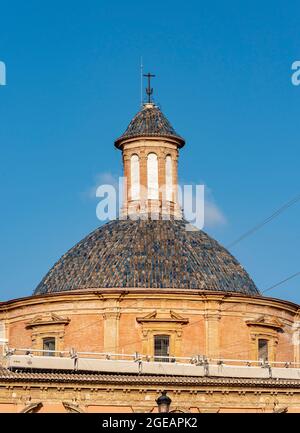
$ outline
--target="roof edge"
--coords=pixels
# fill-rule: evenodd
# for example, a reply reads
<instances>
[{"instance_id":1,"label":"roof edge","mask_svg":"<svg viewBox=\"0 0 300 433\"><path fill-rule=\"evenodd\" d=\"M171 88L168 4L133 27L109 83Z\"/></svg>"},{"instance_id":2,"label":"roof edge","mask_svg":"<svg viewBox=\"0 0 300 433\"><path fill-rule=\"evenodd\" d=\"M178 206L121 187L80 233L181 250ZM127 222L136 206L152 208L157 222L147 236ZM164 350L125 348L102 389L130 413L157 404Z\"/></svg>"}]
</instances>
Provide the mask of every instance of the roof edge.
<instances>
[{"instance_id":1,"label":"roof edge","mask_svg":"<svg viewBox=\"0 0 300 433\"><path fill-rule=\"evenodd\" d=\"M10 309L17 308L21 305L43 303L46 299L53 302L58 301L62 298L78 297L78 301L80 297L89 296L99 296L99 294L111 296L115 295L119 298L120 294L126 295L144 295L146 292L149 296L154 295L164 296L175 295L182 295L190 297L198 296L203 299L208 298L215 298L225 301L231 299L237 301L237 302L247 300L252 303L266 303L266 301L273 305L277 304L281 309L284 305L288 310L296 312L300 309L300 305L291 301L259 295L255 295L233 292L225 292L213 290L189 289L188 291L185 289L175 289L171 288L162 290L155 288L93 288L85 289L80 288L67 291L38 294L9 300L0 302L0 312Z\"/></svg>"},{"instance_id":2,"label":"roof edge","mask_svg":"<svg viewBox=\"0 0 300 433\"><path fill-rule=\"evenodd\" d=\"M185 144L185 139L178 135L169 135L157 134L155 133L151 134L146 134L127 135L123 135L116 139L114 142L115 147L121 150L123 146L123 142L129 140L133 140L141 138L156 139L170 140L175 141L178 147L178 148L182 148Z\"/></svg>"}]
</instances>

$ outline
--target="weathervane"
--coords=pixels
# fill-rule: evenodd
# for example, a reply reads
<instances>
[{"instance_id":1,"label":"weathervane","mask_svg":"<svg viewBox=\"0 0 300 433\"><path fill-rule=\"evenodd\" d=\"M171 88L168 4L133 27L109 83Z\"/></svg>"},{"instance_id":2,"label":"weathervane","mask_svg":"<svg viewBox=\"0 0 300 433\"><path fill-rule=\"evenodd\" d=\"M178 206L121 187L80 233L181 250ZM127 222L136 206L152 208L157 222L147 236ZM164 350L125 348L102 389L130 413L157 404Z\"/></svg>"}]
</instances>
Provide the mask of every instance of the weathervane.
<instances>
[{"instance_id":1,"label":"weathervane","mask_svg":"<svg viewBox=\"0 0 300 433\"><path fill-rule=\"evenodd\" d=\"M156 76L150 73L147 74L143 74L145 75L143 76L148 78L148 87L146 88L146 92L148 96L148 103L151 103L151 96L153 92L153 88L151 88L151 78Z\"/></svg>"}]
</instances>

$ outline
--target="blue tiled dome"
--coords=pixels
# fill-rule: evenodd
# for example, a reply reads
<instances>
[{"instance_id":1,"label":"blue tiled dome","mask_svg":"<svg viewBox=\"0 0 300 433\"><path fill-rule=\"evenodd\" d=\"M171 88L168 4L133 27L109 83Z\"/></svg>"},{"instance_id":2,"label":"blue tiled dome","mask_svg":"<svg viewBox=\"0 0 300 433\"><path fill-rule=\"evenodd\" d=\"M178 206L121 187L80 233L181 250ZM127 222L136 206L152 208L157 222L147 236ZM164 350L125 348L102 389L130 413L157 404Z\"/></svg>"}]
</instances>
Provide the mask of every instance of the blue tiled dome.
<instances>
[{"instance_id":1,"label":"blue tiled dome","mask_svg":"<svg viewBox=\"0 0 300 433\"><path fill-rule=\"evenodd\" d=\"M34 294L42 294L80 289L103 288L158 288L163 289L168 288L209 290L227 292L236 292L252 295L258 295L259 291L245 270L231 254L205 233L199 230L190 231L186 230L187 221L181 220L140 220L136 221L126 220L115 220L98 228L81 241L60 258L36 288Z\"/></svg>"},{"instance_id":2,"label":"blue tiled dome","mask_svg":"<svg viewBox=\"0 0 300 433\"><path fill-rule=\"evenodd\" d=\"M120 147L121 142L126 139L132 138L145 137L162 137L174 139L177 141L179 147L182 147L185 143L184 139L179 135L176 132L168 120L159 108L152 103L144 104L141 110L137 113L130 123L123 135L115 141L115 146Z\"/></svg>"}]
</instances>

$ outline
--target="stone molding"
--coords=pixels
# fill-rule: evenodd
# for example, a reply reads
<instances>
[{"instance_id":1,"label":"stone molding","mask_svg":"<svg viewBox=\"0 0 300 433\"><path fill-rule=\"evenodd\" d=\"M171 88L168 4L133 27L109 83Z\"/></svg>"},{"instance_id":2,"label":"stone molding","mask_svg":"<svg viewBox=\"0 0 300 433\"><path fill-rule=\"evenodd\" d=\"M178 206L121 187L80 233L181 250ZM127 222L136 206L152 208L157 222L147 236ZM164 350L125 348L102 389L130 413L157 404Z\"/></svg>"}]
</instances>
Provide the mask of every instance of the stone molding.
<instances>
[{"instance_id":1,"label":"stone molding","mask_svg":"<svg viewBox=\"0 0 300 433\"><path fill-rule=\"evenodd\" d=\"M142 351L144 355L154 356L154 335L168 335L170 338L170 357L180 357L182 349L182 337L183 327L189 323L189 319L182 316L172 310L167 313L158 312L155 310L142 317L137 317L136 320L141 326L142 344Z\"/></svg>"}]
</instances>

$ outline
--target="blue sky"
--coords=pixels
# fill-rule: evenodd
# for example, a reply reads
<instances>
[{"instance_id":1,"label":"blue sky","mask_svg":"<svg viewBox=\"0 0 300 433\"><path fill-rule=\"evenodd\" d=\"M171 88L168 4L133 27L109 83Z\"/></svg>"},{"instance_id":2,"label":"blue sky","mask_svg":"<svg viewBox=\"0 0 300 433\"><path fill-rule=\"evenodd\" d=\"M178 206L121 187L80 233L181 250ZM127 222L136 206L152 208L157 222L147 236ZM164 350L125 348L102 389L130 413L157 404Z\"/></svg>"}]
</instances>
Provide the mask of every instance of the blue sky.
<instances>
[{"instance_id":1,"label":"blue sky","mask_svg":"<svg viewBox=\"0 0 300 433\"><path fill-rule=\"evenodd\" d=\"M0 134L1 156L0 187L1 199L0 230L0 300L30 295L45 273L65 251L99 225L95 212L97 200L90 198L88 193L100 176L121 175L121 155L113 146L114 139L120 135L139 108L140 93L139 66L141 55L146 70L157 74L154 83L155 99L178 132L186 138L187 144L180 154L180 181L207 184L219 219L204 229L226 246L300 192L299 159L300 88L291 84L291 64L300 58L300 2L222 1L155 1L53 1L6 2L1 5L0 26L0 60L5 62L7 69L7 86L0 86ZM299 257L300 237L300 201L260 230L233 247L231 251L241 262L262 291L300 269ZM267 295L300 302L300 276L271 291Z\"/></svg>"}]
</instances>

